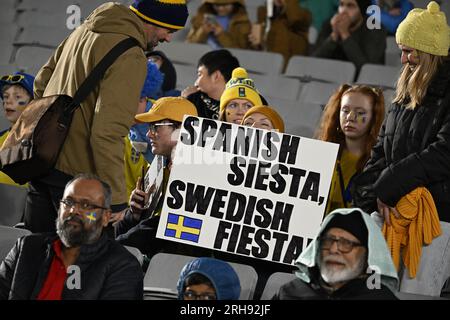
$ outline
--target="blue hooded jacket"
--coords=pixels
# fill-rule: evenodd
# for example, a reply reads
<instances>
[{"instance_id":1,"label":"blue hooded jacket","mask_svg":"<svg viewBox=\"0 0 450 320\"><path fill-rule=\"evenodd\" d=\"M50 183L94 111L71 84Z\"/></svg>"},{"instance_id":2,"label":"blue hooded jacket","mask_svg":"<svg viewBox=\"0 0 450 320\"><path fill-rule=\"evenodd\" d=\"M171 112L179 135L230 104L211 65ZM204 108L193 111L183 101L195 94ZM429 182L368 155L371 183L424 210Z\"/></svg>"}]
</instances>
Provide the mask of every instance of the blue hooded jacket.
<instances>
[{"instance_id":1,"label":"blue hooded jacket","mask_svg":"<svg viewBox=\"0 0 450 320\"><path fill-rule=\"evenodd\" d=\"M216 292L217 300L238 300L240 295L241 288L239 279L235 271L231 266L231 265L224 261L212 258L201 257L193 260L184 266L182 270L177 285L178 297L181 301L183 299L184 285L186 278L193 274L200 274L208 278L213 285Z\"/></svg>"}]
</instances>

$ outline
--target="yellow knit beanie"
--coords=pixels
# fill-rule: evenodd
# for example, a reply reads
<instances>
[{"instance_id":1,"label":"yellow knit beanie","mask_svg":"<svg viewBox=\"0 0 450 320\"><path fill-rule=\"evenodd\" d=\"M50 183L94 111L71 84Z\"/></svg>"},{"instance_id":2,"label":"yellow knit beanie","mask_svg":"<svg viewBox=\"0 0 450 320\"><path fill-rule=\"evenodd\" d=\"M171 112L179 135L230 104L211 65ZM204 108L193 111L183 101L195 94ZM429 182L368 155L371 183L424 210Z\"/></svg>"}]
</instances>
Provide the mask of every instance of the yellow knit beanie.
<instances>
[{"instance_id":1,"label":"yellow knit beanie","mask_svg":"<svg viewBox=\"0 0 450 320\"><path fill-rule=\"evenodd\" d=\"M234 99L245 99L249 101L254 105L262 105L262 101L259 94L255 88L253 80L248 78L247 71L243 68L239 67L234 69L232 73L232 77L226 85L226 88L222 95L220 99L220 111L224 110L229 102Z\"/></svg>"},{"instance_id":2,"label":"yellow knit beanie","mask_svg":"<svg viewBox=\"0 0 450 320\"><path fill-rule=\"evenodd\" d=\"M421 51L427 53L438 56L447 56L450 45L450 30L444 13L440 11L440 5L434 1L431 1L428 5L426 10L417 8L412 10L402 22L399 26L396 33L396 43L407 46Z\"/></svg>"},{"instance_id":3,"label":"yellow knit beanie","mask_svg":"<svg viewBox=\"0 0 450 320\"><path fill-rule=\"evenodd\" d=\"M243 118L240 124L244 124L245 120L251 115L255 113L260 113L266 116L272 123L273 127L279 131L279 132L284 133L285 128L284 126L284 122L280 115L278 114L274 108L268 106L256 105L255 105L247 111Z\"/></svg>"}]
</instances>

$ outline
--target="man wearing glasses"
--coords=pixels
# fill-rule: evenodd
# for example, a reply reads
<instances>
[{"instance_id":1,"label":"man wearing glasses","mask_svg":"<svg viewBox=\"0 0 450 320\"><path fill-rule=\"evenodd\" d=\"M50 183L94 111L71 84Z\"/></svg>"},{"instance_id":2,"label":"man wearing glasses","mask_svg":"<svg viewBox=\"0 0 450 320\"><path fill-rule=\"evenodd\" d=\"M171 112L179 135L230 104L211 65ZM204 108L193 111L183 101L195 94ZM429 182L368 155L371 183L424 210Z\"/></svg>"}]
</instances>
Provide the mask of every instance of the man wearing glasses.
<instances>
[{"instance_id":1,"label":"man wearing glasses","mask_svg":"<svg viewBox=\"0 0 450 320\"><path fill-rule=\"evenodd\" d=\"M150 194L142 190L138 183L137 187L132 193L130 199L130 207L126 210L124 218L115 225L116 238L121 244L138 248L143 253L149 258L155 254L166 249L170 251L174 250L177 251L177 243L156 238L156 233L159 221L164 198L165 189L167 185L176 145L178 140L181 124L185 115L197 116L197 108L188 100L181 97L165 97L157 100L148 112L136 115L136 120L150 124L147 135L151 141L152 152L155 156L154 162L157 156L162 156L165 160L163 187L159 191L152 194L152 206L146 207ZM203 250L197 248L198 253ZM184 245L180 245L186 247L191 247Z\"/></svg>"},{"instance_id":2,"label":"man wearing glasses","mask_svg":"<svg viewBox=\"0 0 450 320\"><path fill-rule=\"evenodd\" d=\"M283 300L358 299L397 299L391 290L396 291L398 281L397 272L395 268L381 231L371 217L359 209L336 209L323 221L320 233L301 254L296 262L300 271L296 273L298 278L282 286L274 298Z\"/></svg>"},{"instance_id":3,"label":"man wearing glasses","mask_svg":"<svg viewBox=\"0 0 450 320\"><path fill-rule=\"evenodd\" d=\"M59 213L56 222L57 234L34 234L20 238L0 266L0 300L12 299L31 300L113 299L117 300L128 299L143 299L143 277L140 265L136 258L122 246L107 236L104 230L108 223L111 213L111 188L94 175L84 174L77 176L67 183L59 208Z\"/></svg>"}]
</instances>

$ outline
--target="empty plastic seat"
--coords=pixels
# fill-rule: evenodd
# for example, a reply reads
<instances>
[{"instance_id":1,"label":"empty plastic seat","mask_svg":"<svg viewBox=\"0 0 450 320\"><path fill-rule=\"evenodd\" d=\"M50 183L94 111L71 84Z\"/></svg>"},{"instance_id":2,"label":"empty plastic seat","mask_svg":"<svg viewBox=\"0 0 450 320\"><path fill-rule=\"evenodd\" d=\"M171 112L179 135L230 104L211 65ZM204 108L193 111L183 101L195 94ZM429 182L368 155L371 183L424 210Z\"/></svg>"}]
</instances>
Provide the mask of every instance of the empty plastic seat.
<instances>
[{"instance_id":1,"label":"empty plastic seat","mask_svg":"<svg viewBox=\"0 0 450 320\"><path fill-rule=\"evenodd\" d=\"M299 79L288 78L280 76L272 75L264 75L249 73L249 78L253 79L256 87L261 94L265 97L267 96L289 100L295 101L299 95L301 85Z\"/></svg>"},{"instance_id":2,"label":"empty plastic seat","mask_svg":"<svg viewBox=\"0 0 450 320\"><path fill-rule=\"evenodd\" d=\"M17 38L19 31L19 27L13 24L7 23L0 23L0 41L1 43L5 43L12 44L15 39Z\"/></svg>"},{"instance_id":3,"label":"empty plastic seat","mask_svg":"<svg viewBox=\"0 0 450 320\"><path fill-rule=\"evenodd\" d=\"M171 42L158 45L155 50L163 51L172 62L172 63L196 66L200 57L211 50L210 46L203 44L198 44L179 42Z\"/></svg>"},{"instance_id":4,"label":"empty plastic seat","mask_svg":"<svg viewBox=\"0 0 450 320\"><path fill-rule=\"evenodd\" d=\"M17 50L16 55L14 62L18 67L28 71L33 70L39 70L48 60L55 51L52 49L38 47L26 46L22 46ZM33 72L29 72L35 75L37 74Z\"/></svg>"},{"instance_id":5,"label":"empty plastic seat","mask_svg":"<svg viewBox=\"0 0 450 320\"><path fill-rule=\"evenodd\" d=\"M249 72L263 74L277 75L281 74L284 62L284 59L282 55L278 53L260 51L239 49L227 48L239 61L240 65L245 68Z\"/></svg>"},{"instance_id":6,"label":"empty plastic seat","mask_svg":"<svg viewBox=\"0 0 450 320\"><path fill-rule=\"evenodd\" d=\"M401 53L400 49L399 49L394 36L390 36L392 37L387 37L386 42L385 60L385 64L391 66L400 66L401 64Z\"/></svg>"},{"instance_id":7,"label":"empty plastic seat","mask_svg":"<svg viewBox=\"0 0 450 320\"><path fill-rule=\"evenodd\" d=\"M358 75L357 83L366 84L380 86L384 88L395 88L396 83L399 77L401 67L377 65L375 64L366 64L362 66L359 76Z\"/></svg>"},{"instance_id":8,"label":"empty plastic seat","mask_svg":"<svg viewBox=\"0 0 450 320\"><path fill-rule=\"evenodd\" d=\"M21 30L15 42L15 45L34 45L38 46L55 48L72 32L66 28L41 27L35 26L29 26L31 27L26 27Z\"/></svg>"},{"instance_id":9,"label":"empty plastic seat","mask_svg":"<svg viewBox=\"0 0 450 320\"><path fill-rule=\"evenodd\" d=\"M339 86L340 85L334 84L311 82L305 84L302 88L299 99L297 103L297 107L290 110L290 112L287 116L288 129L292 131L290 133L306 137L313 138L320 122L323 110L330 97Z\"/></svg>"},{"instance_id":10,"label":"empty plastic seat","mask_svg":"<svg viewBox=\"0 0 450 320\"><path fill-rule=\"evenodd\" d=\"M17 240L21 237L27 235L32 233L28 230L15 228L12 227L0 226L0 264L14 246Z\"/></svg>"},{"instance_id":11,"label":"empty plastic seat","mask_svg":"<svg viewBox=\"0 0 450 320\"><path fill-rule=\"evenodd\" d=\"M177 78L177 82L176 87L178 90L182 90L188 86L193 86L196 79L197 73L197 68L193 66L189 65L186 65L174 64L175 70L176 68Z\"/></svg>"},{"instance_id":12,"label":"empty plastic seat","mask_svg":"<svg viewBox=\"0 0 450 320\"><path fill-rule=\"evenodd\" d=\"M161 253L157 253L151 260L144 278L144 289L145 295L153 293L164 293L167 295L173 295L177 296L177 290L176 288L180 273L184 265L196 258L194 257L175 254ZM240 300L251 300L256 286L257 278L257 274L253 267L247 265L235 263L229 263L235 270L240 280L241 290Z\"/></svg>"},{"instance_id":13,"label":"empty plastic seat","mask_svg":"<svg viewBox=\"0 0 450 320\"><path fill-rule=\"evenodd\" d=\"M354 79L356 70L354 65L351 62L327 59L301 56L292 56L290 59L286 69L285 76L298 78L302 81L307 82L312 81L330 83L351 83Z\"/></svg>"},{"instance_id":14,"label":"empty plastic seat","mask_svg":"<svg viewBox=\"0 0 450 320\"><path fill-rule=\"evenodd\" d=\"M134 247L128 246L124 246L132 255L136 257L136 258L139 262L142 267L144 259L143 255L140 250Z\"/></svg>"},{"instance_id":15,"label":"empty plastic seat","mask_svg":"<svg viewBox=\"0 0 450 320\"><path fill-rule=\"evenodd\" d=\"M276 272L271 275L268 279L261 297L261 300L269 300L277 293L280 288L280 287L289 282L292 280L296 279L296 278L295 274L291 273Z\"/></svg>"},{"instance_id":16,"label":"empty plastic seat","mask_svg":"<svg viewBox=\"0 0 450 320\"><path fill-rule=\"evenodd\" d=\"M20 222L23 214L27 193L27 188L4 184L0 184L0 201L1 205L0 214L0 225L13 226ZM10 127L9 121L6 128Z\"/></svg>"},{"instance_id":17,"label":"empty plastic seat","mask_svg":"<svg viewBox=\"0 0 450 320\"><path fill-rule=\"evenodd\" d=\"M66 24L69 17L65 10L57 10L53 12L42 12L36 11L29 10L18 13L16 24L23 28L36 26L41 27L48 27L67 28Z\"/></svg>"}]
</instances>

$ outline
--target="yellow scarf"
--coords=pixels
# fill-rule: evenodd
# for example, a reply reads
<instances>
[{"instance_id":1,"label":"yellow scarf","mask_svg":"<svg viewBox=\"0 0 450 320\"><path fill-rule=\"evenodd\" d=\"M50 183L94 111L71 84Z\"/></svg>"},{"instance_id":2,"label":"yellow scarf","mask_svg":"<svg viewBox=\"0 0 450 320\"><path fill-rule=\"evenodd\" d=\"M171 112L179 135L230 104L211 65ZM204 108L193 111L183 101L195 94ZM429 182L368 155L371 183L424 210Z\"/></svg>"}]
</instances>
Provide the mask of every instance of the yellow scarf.
<instances>
[{"instance_id":1,"label":"yellow scarf","mask_svg":"<svg viewBox=\"0 0 450 320\"><path fill-rule=\"evenodd\" d=\"M441 235L440 222L435 204L431 194L425 187L419 187L414 190L400 199L396 207L401 217L396 218L394 214L390 212L391 227L385 223L382 230L397 270L399 269L400 253L404 264L407 268L411 278L415 278L419 265L423 245L429 245L433 239Z\"/></svg>"}]
</instances>

